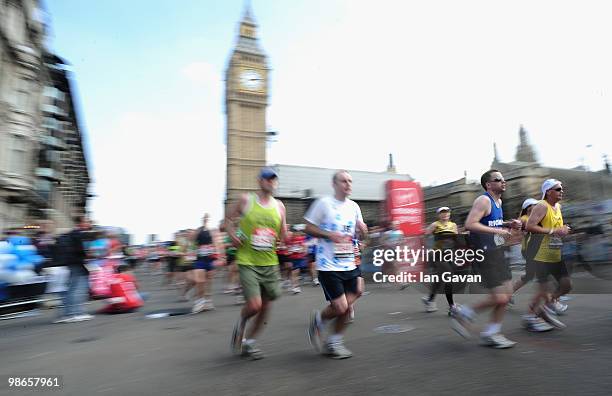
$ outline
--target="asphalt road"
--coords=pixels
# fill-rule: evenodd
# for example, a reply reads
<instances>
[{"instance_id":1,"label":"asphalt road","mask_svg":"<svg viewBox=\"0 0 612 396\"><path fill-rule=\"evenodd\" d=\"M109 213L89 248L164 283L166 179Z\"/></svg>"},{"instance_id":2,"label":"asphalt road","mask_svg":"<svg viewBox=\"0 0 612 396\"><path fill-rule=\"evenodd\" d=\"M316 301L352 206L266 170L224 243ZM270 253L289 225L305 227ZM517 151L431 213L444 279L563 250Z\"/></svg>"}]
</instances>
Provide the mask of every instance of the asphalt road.
<instances>
[{"instance_id":1,"label":"asphalt road","mask_svg":"<svg viewBox=\"0 0 612 396\"><path fill-rule=\"evenodd\" d=\"M352 358L339 361L316 355L306 340L305 331L309 311L324 306L323 294L319 288L305 286L301 295L285 294L274 306L272 316L259 342L267 357L259 361L244 360L229 354L229 337L240 308L233 304L233 297L219 292L215 295L216 310L195 315L184 315L148 320L145 315L153 311L186 309L190 305L178 302L176 290L160 286L160 276L139 274L145 289L152 295L142 311L125 315L97 316L93 321L68 324L51 324L56 310L46 310L36 317L0 321L0 394L133 395L141 394L182 395L284 395L307 394L330 395L378 394L395 395L481 395L546 395L550 394L609 395L612 384L610 364L612 360L612 315L611 296L606 294L573 294L565 321L569 328L541 334L529 333L520 327L520 315L525 309L532 286L527 286L517 298L517 305L508 312L502 332L519 343L511 350L493 350L463 339L450 330L444 296L438 296L439 312L427 314L422 311L421 290L414 286L402 291L393 285L368 284L366 294L358 302L355 321L348 329L345 345L355 353ZM8 389L6 376L44 376L63 375L63 388L55 391L43 390ZM455 298L460 303L470 303L482 297L477 295L460 295ZM88 307L93 310L101 303L95 302Z\"/></svg>"}]
</instances>

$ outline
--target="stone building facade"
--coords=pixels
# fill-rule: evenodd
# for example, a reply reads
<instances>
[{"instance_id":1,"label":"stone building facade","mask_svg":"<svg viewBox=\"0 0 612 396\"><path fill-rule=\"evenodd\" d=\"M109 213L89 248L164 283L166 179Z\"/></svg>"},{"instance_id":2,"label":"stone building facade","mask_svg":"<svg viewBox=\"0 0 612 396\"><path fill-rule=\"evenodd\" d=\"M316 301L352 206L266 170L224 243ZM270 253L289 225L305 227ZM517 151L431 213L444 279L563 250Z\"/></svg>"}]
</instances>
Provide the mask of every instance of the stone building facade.
<instances>
[{"instance_id":1,"label":"stone building facade","mask_svg":"<svg viewBox=\"0 0 612 396\"><path fill-rule=\"evenodd\" d=\"M83 152L78 116L73 100L73 90L65 62L47 52L45 47L46 19L38 0L8 0L0 2L0 230L12 227L19 227L38 219L49 218L56 220L59 227L71 227L73 215L85 211L89 178L85 156Z\"/></svg>"}]
</instances>

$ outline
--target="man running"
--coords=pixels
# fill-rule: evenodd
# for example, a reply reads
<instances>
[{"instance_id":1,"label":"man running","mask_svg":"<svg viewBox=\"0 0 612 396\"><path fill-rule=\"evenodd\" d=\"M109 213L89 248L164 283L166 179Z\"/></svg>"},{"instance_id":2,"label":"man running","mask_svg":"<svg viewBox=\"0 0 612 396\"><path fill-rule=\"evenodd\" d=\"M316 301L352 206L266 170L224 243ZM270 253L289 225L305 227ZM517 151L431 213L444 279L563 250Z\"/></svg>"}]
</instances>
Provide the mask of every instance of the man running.
<instances>
[{"instance_id":1,"label":"man running","mask_svg":"<svg viewBox=\"0 0 612 396\"><path fill-rule=\"evenodd\" d=\"M527 248L531 235L530 233L526 232L526 225L533 208L539 202L535 199L531 198L527 198L523 203L519 218L521 222L521 230L523 234L521 245L521 253L526 262L525 267L525 274L513 283L513 296L509 302L509 306L514 305L514 297L517 291L529 282L535 277L535 266L533 262L533 255L531 252L532 248L528 253ZM537 332L551 331L554 327L549 324L540 317L530 312L522 316L523 324L528 331Z\"/></svg>"},{"instance_id":2,"label":"man running","mask_svg":"<svg viewBox=\"0 0 612 396\"><path fill-rule=\"evenodd\" d=\"M225 222L225 228L237 249L236 262L238 266L240 281L246 301L232 335L231 345L234 353L239 353L254 360L260 359L264 356L255 339L264 325L271 306L271 302L280 296L278 260L276 252L277 242L286 239L286 225L285 208L282 202L272 197L278 185L278 174L271 168L263 168L260 172L258 180L260 189L255 193L242 195L240 199L228 212ZM239 236L236 231L233 221L239 218ZM254 317L254 321L250 327L246 329L247 320Z\"/></svg>"},{"instance_id":3,"label":"man running","mask_svg":"<svg viewBox=\"0 0 612 396\"><path fill-rule=\"evenodd\" d=\"M197 260L194 264L193 275L196 291L196 300L192 310L193 313L198 313L205 310L212 310L214 307L211 297L212 291L212 284L214 277L214 262L217 250L211 232L208 228L209 215L207 212L203 218L203 226L198 229L194 240L197 247Z\"/></svg>"},{"instance_id":4,"label":"man running","mask_svg":"<svg viewBox=\"0 0 612 396\"><path fill-rule=\"evenodd\" d=\"M503 221L503 216L501 196L506 189L506 182L499 171L493 169L484 173L481 178L481 185L486 192L475 200L466 220L465 228L471 232L471 240L476 249L481 249L484 253L484 260L478 264L483 283L489 291L489 296L484 300L471 307L467 306L460 306L452 311L451 324L454 330L466 338L470 337L470 329L477 313L492 308L491 320L480 335L482 345L500 349L512 347L517 343L509 340L501 334L501 328L506 306L512 294L512 277L510 269L505 260L503 246L505 242L504 238L512 236L510 229L520 229L521 224L519 220Z\"/></svg>"},{"instance_id":5,"label":"man running","mask_svg":"<svg viewBox=\"0 0 612 396\"><path fill-rule=\"evenodd\" d=\"M367 237L367 227L363 221L361 211L358 205L348 198L352 192L352 176L346 171L339 171L334 174L332 181L335 196L320 198L313 204L304 217L307 223L305 232L319 239L316 260L319 280L329 305L321 312L315 309L311 317L308 332L310 342L317 351L322 350L322 333L328 322L334 319L333 329L326 342L325 351L330 356L336 359L350 358L352 354L343 344L343 333L350 318L350 308L363 292L363 284L360 280L360 271L355 262L353 239L357 229L363 238Z\"/></svg>"},{"instance_id":6,"label":"man running","mask_svg":"<svg viewBox=\"0 0 612 396\"><path fill-rule=\"evenodd\" d=\"M530 242L534 244L537 250L533 259L539 288L531 303L530 309L532 313L541 315L543 319L558 328L565 328L564 324L558 320L554 303L558 301L559 297L568 293L571 289L571 282L567 268L562 258L563 237L567 236L570 232L570 227L563 224L560 202L563 197L563 190L562 183L555 179L548 179L541 185L542 199L533 209L527 223L526 230L532 234ZM548 279L552 274L559 286L551 296L548 292Z\"/></svg>"}]
</instances>

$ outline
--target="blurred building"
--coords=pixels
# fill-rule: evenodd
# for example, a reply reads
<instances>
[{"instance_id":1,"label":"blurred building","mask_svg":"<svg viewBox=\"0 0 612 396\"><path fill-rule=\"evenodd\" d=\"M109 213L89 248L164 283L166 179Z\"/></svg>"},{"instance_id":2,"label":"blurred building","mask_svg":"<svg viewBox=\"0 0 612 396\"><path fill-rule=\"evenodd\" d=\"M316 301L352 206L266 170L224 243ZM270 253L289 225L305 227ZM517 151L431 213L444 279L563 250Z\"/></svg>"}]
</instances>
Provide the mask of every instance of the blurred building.
<instances>
[{"instance_id":1,"label":"blurred building","mask_svg":"<svg viewBox=\"0 0 612 396\"><path fill-rule=\"evenodd\" d=\"M288 165L273 165L279 176L279 186L275 196L283 201L287 211L287 223L292 224L299 224L304 222L304 214L314 200L323 196L333 195L332 178L337 169L333 169ZM350 198L359 204L366 224L371 225L381 222L384 218L384 206L385 194L384 187L387 180L414 180L408 175L396 174L393 169L392 161L386 172L372 172L352 170L348 170L353 179L353 192Z\"/></svg>"},{"instance_id":2,"label":"blurred building","mask_svg":"<svg viewBox=\"0 0 612 396\"><path fill-rule=\"evenodd\" d=\"M507 189L503 196L503 209L506 218L517 217L520 211L522 203L528 197L541 199L541 186L544 179L553 178L563 181L565 198L563 203L564 213L568 220L579 221L580 211L570 210L574 206L589 203L598 203L612 198L612 179L609 166L605 166L603 170L595 172L589 171L581 167L570 169L547 167L538 162L534 149L528 140L527 131L521 126L519 132L519 141L514 162L505 163L500 161L494 145L494 157L490 168L500 170L507 182ZM436 186L432 186L424 188L424 196L426 207L426 218L429 223L436 219L435 210L441 206L450 206L453 211L452 219L460 225L463 225L473 202L477 196L484 193L479 181L471 181L463 178L456 181Z\"/></svg>"},{"instance_id":3,"label":"blurred building","mask_svg":"<svg viewBox=\"0 0 612 396\"><path fill-rule=\"evenodd\" d=\"M0 228L15 227L43 218L55 220L60 228L72 227L72 215L85 212L89 177L83 147L78 113L74 101L74 92L66 62L54 55L47 52L44 45L46 26L43 12L38 0L0 1Z\"/></svg>"},{"instance_id":4,"label":"blurred building","mask_svg":"<svg viewBox=\"0 0 612 396\"><path fill-rule=\"evenodd\" d=\"M226 89L225 99L227 159L226 172L226 193L225 208L234 201L243 193L258 190L257 177L259 171L266 163L266 141L267 137L266 122L266 111L268 104L268 76L269 70L266 56L260 45L257 35L257 28L249 3L247 3L242 19L239 24L238 34L235 46L231 54L225 77Z\"/></svg>"}]
</instances>

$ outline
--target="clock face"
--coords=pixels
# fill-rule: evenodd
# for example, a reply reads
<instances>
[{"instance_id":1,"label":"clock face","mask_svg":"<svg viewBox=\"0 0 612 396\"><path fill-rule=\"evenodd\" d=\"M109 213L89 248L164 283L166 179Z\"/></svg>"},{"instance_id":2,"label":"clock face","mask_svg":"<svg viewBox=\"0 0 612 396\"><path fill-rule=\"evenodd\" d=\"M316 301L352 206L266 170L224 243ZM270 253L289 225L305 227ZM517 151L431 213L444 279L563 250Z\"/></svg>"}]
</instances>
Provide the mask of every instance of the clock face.
<instances>
[{"instance_id":1,"label":"clock face","mask_svg":"<svg viewBox=\"0 0 612 396\"><path fill-rule=\"evenodd\" d=\"M241 86L247 89L252 90L259 90L263 85L263 79L260 73L254 70L244 70L240 75L240 82Z\"/></svg>"}]
</instances>

